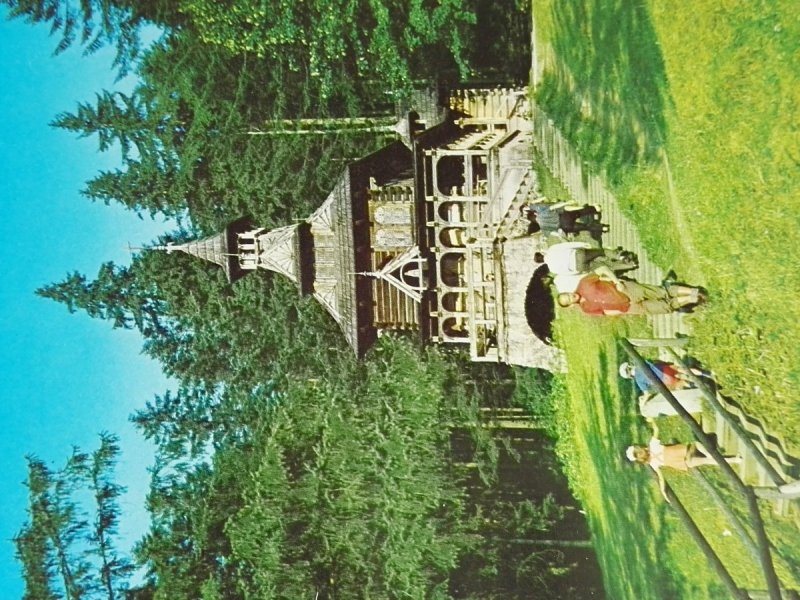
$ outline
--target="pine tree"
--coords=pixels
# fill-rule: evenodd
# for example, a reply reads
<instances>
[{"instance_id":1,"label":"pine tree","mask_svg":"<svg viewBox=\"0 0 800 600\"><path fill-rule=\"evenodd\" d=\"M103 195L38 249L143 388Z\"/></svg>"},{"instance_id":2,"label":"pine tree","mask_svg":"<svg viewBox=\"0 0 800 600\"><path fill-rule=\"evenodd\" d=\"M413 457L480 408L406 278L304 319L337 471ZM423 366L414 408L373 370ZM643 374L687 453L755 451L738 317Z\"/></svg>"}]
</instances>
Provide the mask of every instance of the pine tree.
<instances>
[{"instance_id":1,"label":"pine tree","mask_svg":"<svg viewBox=\"0 0 800 600\"><path fill-rule=\"evenodd\" d=\"M167 28L179 26L184 20L175 3L168 0L84 0L77 2L66 0L1 0L8 7L10 18L21 18L30 23L44 23L50 25L51 34L60 36L54 53L59 54L76 43L84 48L85 54L91 54L103 47L113 45L116 49L114 66L118 67L120 77L125 76L132 68L141 51L140 31L148 23Z\"/></svg>"},{"instance_id":2,"label":"pine tree","mask_svg":"<svg viewBox=\"0 0 800 600\"><path fill-rule=\"evenodd\" d=\"M71 495L77 483L76 472L68 468L59 473L54 473L38 458L29 455L27 485L30 493L29 512L30 522L24 525L20 537L35 541L34 547L38 553L37 558L42 561L32 582L37 586L29 590L40 589L43 581L41 574L49 571L49 565L53 563L60 580L64 597L68 600L78 600L87 596L92 586L89 564L77 547L86 534L87 522ZM49 551L41 554L44 538Z\"/></svg>"},{"instance_id":3,"label":"pine tree","mask_svg":"<svg viewBox=\"0 0 800 600\"><path fill-rule=\"evenodd\" d=\"M76 447L61 471L52 471L38 458L29 455L28 459L29 518L15 538L18 558L22 564L25 583L25 600L55 600L62 597L67 600L94 599L115 600L124 597L133 568L130 559L119 552L116 546L120 513L118 499L125 489L114 481L114 468L120 453L118 437L103 432L98 450L88 455ZM85 497L88 491L95 500L91 520L78 499Z\"/></svg>"},{"instance_id":4,"label":"pine tree","mask_svg":"<svg viewBox=\"0 0 800 600\"><path fill-rule=\"evenodd\" d=\"M146 337L165 332L165 325L159 315L163 307L152 289L146 287L146 282L139 281L133 269L117 266L111 261L102 265L95 280L90 282L83 274L76 272L71 273L62 282L48 285L36 291L37 295L57 301L65 304L70 312L84 310L90 317L110 320L114 328L138 328Z\"/></svg>"},{"instance_id":5,"label":"pine tree","mask_svg":"<svg viewBox=\"0 0 800 600\"><path fill-rule=\"evenodd\" d=\"M118 500L125 489L114 481L114 470L120 454L119 439L114 435L103 432L100 436L100 447L92 453L86 464L86 472L89 482L89 486L95 500L95 514L89 539L91 552L99 561L100 585L107 600L114 600L122 597L121 593L127 588L127 583L134 570L134 566L128 557L121 555L113 542L118 533L120 511Z\"/></svg>"},{"instance_id":6,"label":"pine tree","mask_svg":"<svg viewBox=\"0 0 800 600\"><path fill-rule=\"evenodd\" d=\"M192 386L184 384L175 391L168 391L147 403L145 408L137 411L129 418L139 428L145 438L154 442L160 455L171 460L194 459L208 451L208 443L215 424L213 420L213 410L219 401L213 390L209 391L202 385Z\"/></svg>"},{"instance_id":7,"label":"pine tree","mask_svg":"<svg viewBox=\"0 0 800 600\"><path fill-rule=\"evenodd\" d=\"M22 573L24 584L24 592L22 600L55 600L60 597L54 590L55 560L49 539L42 526L42 518L37 515L31 515L31 522L23 526L13 539L16 549L16 558L22 565Z\"/></svg>"},{"instance_id":8,"label":"pine tree","mask_svg":"<svg viewBox=\"0 0 800 600\"><path fill-rule=\"evenodd\" d=\"M78 133L81 138L97 135L100 152L110 149L116 142L120 144L123 160L130 160L132 148L136 148L138 156L147 157L155 154L153 146L154 138L151 125L148 121L149 113L148 109L136 94L128 95L118 92L104 91L96 95L96 104L79 103L75 113L62 112L51 122L51 126Z\"/></svg>"},{"instance_id":9,"label":"pine tree","mask_svg":"<svg viewBox=\"0 0 800 600\"><path fill-rule=\"evenodd\" d=\"M84 2L70 2L66 0L3 0L4 4L10 8L9 16L22 18L31 23L46 23L50 25L51 33L61 35L54 53L59 54L76 43L84 47L87 53L93 53L110 42L116 42L117 56L114 63L120 67L121 76L126 74L139 51L139 40L138 33L141 23L130 10L115 3L92 0Z\"/></svg>"},{"instance_id":10,"label":"pine tree","mask_svg":"<svg viewBox=\"0 0 800 600\"><path fill-rule=\"evenodd\" d=\"M184 186L182 177L174 164L161 162L148 158L140 160L129 160L125 168L102 172L88 182L81 193L89 199L101 201L108 205L116 201L139 214L148 214L153 217L159 214L168 217L177 217L184 209L179 207L180 202L184 202L188 191Z\"/></svg>"}]
</instances>

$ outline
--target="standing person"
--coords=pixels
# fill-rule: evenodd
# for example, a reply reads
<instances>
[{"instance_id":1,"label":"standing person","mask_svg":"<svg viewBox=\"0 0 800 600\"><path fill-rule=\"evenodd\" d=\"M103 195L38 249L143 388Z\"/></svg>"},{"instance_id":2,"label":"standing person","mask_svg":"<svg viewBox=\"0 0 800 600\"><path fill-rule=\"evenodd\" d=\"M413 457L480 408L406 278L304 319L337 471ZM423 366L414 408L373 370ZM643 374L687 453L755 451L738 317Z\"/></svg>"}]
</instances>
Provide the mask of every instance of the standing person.
<instances>
[{"instance_id":1,"label":"standing person","mask_svg":"<svg viewBox=\"0 0 800 600\"><path fill-rule=\"evenodd\" d=\"M539 201L526 205L522 206L522 212L527 218L529 222L527 232L529 235L540 232L546 236L559 231L560 227L559 210L563 205L543 202Z\"/></svg>"},{"instance_id":2,"label":"standing person","mask_svg":"<svg viewBox=\"0 0 800 600\"><path fill-rule=\"evenodd\" d=\"M548 247L543 254L534 255L535 262L545 262L554 278L553 282L558 292L574 292L582 278L587 274L602 266L608 267L611 271L618 273L638 268L638 258L631 252L618 248L614 250L609 250L595 246L587 242L575 241L554 244Z\"/></svg>"},{"instance_id":3,"label":"standing person","mask_svg":"<svg viewBox=\"0 0 800 600\"><path fill-rule=\"evenodd\" d=\"M629 461L639 464L646 465L653 469L658 477L660 490L665 499L669 502L666 492L666 484L661 468L667 468L683 472L702 466L719 466L714 458L703 454L704 449L697 443L688 444L684 443L663 445L656 436L657 431L654 427L654 434L647 446L635 445L629 446L626 450L626 456ZM740 456L724 458L730 464L739 464L742 460Z\"/></svg>"},{"instance_id":4,"label":"standing person","mask_svg":"<svg viewBox=\"0 0 800 600\"><path fill-rule=\"evenodd\" d=\"M646 364L651 370L664 384L671 391L680 390L695 387L694 383L687 377L687 371L682 366L660 360L645 360ZM654 394L660 392L656 387L639 368L628 362L623 362L619 367L619 376L625 379L632 379L641 392ZM689 372L696 376L713 381L713 375L707 370L696 368L689 368Z\"/></svg>"},{"instance_id":5,"label":"standing person","mask_svg":"<svg viewBox=\"0 0 800 600\"><path fill-rule=\"evenodd\" d=\"M686 371L681 367L665 361L658 360L644 361L652 371L671 392L676 401L690 414L697 414L703 412L703 395L690 380L686 379ZM675 416L677 412L675 408L645 374L642 370L629 363L623 362L619 368L619 375L624 379L632 379L637 387L642 393L638 399L639 413L648 420L661 416ZM692 373L698 376L710 377L709 372L698 369L691 369Z\"/></svg>"},{"instance_id":6,"label":"standing person","mask_svg":"<svg viewBox=\"0 0 800 600\"><path fill-rule=\"evenodd\" d=\"M581 206L564 202L558 203L545 202L540 200L529 204L522 207L522 212L526 214L529 222L527 234L541 232L545 235L560 233L565 235L576 234L582 231L588 231L592 237L597 239L608 228L600 220L600 213L597 207L586 204Z\"/></svg>"},{"instance_id":7,"label":"standing person","mask_svg":"<svg viewBox=\"0 0 800 600\"><path fill-rule=\"evenodd\" d=\"M649 315L664 314L693 308L706 301L706 293L702 288L673 283L664 287L640 283L632 280L621 279L607 267L599 267L593 272L583 277L574 292L567 292L558 294L558 304L563 307L578 305L585 314L610 316L623 315Z\"/></svg>"}]
</instances>

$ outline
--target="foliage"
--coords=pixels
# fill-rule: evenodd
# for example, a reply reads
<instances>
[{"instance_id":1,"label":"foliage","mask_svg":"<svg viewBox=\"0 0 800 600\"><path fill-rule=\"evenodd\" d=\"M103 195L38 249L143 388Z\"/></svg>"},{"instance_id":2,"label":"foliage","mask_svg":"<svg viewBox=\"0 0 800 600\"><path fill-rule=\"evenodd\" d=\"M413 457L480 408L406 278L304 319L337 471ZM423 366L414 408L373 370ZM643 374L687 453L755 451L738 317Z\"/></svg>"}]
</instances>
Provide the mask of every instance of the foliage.
<instances>
[{"instance_id":1,"label":"foliage","mask_svg":"<svg viewBox=\"0 0 800 600\"><path fill-rule=\"evenodd\" d=\"M299 297L293 284L267 272L257 272L230 286L217 266L178 252L145 251L135 255L128 266L105 262L94 278L76 271L36 292L65 306L142 334L145 349L178 384L139 408L130 418L156 448L148 506L152 524L134 550L134 562L148 571L142 585L125 593L130 598L173 600L266 597L453 597L471 586L495 596L523 597L530 585L558 587L572 567L562 553L529 549L529 537L554 536L572 505L568 494L548 499L547 490L565 487L554 479L523 498L516 492L522 471L537 463L554 473L553 460L540 458L538 438L516 438L486 424L483 407L503 409L515 385L514 372L494 366L466 364L462 356L419 350L406 338L383 338L365 361L355 361L337 325L315 301ZM165 27L162 37L138 57L139 84L129 93L103 92L54 118L53 125L83 137L97 137L99 151L121 152L121 168L99 173L83 190L89 200L120 203L138 214L165 215L177 220L176 230L153 243L160 246L213 234L242 214L268 229L306 216L327 196L346 159L362 156L386 143L387 138L353 131L314 136L250 135L291 119L395 114L396 92L422 76L452 78L454 64L464 73L473 61L486 74L499 77L527 61L528 15L519 3L468 2L317 2L300 6L275 1L261 17L258 3L119 2L105 6L127 24L157 23ZM117 456L116 440L103 438L103 452L74 455L72 471L95 498L97 518L82 520L78 535L87 552L59 555L52 536L35 527L44 513L34 511L18 536L18 553L35 598L60 595L65 564L87 580L87 593L111 596L124 587L130 565L114 545L118 488L109 476ZM110 28L107 39L127 43L126 32ZM94 5L84 2L73 14L81 20ZM472 574L469 566L488 557L483 570ZM478 33L475 14L487 19ZM67 495L60 510L71 515ZM469 454L455 457L457 444Z\"/></svg>"},{"instance_id":2,"label":"foliage","mask_svg":"<svg viewBox=\"0 0 800 600\"><path fill-rule=\"evenodd\" d=\"M2 0L9 9L9 18L23 18L31 24L44 23L49 24L51 34L61 35L54 53L59 54L76 43L82 46L86 54L90 54L111 43L117 48L114 64L119 70L120 77L126 75L134 64L140 52L140 32L147 23L160 25L177 24L176 15L170 8L170 3L165 0L116 0L112 1L88 0L73 2L66 0Z\"/></svg>"},{"instance_id":3,"label":"foliage","mask_svg":"<svg viewBox=\"0 0 800 600\"><path fill-rule=\"evenodd\" d=\"M450 428L459 427L472 432L478 456L497 456L496 443L481 424L474 400L496 404L514 387L509 373L469 364L461 375L432 352L421 358L405 341L387 339L364 366L354 361L337 330L315 303L299 301L290 283L252 275L230 289L216 268L189 257L145 252L128 269L105 267L106 279L99 298L91 282L87 295L73 291L61 297L74 309L83 308L95 316L114 315L119 326L138 327L146 339L146 349L183 383L176 390L158 397L132 417L145 436L156 443L157 455L149 504L154 524L137 548L137 560L148 565L156 598L192 598L216 588L268 595L271 584L287 590L313 585L326 589L357 589L367 573L378 591L406 587L412 596L446 590L449 572L472 555L481 554L494 543L464 544L466 532L458 517L463 511L457 473L450 470ZM134 311L147 304L158 305L158 328L134 317ZM275 537L275 566L256 541ZM491 462L481 468L483 482L494 482ZM559 558L544 556L535 562L535 572ZM506 501L499 514L524 509ZM290 532L262 530L277 521ZM375 531L386 533L380 547L375 546ZM322 585L327 573L337 584Z\"/></svg>"},{"instance_id":4,"label":"foliage","mask_svg":"<svg viewBox=\"0 0 800 600\"><path fill-rule=\"evenodd\" d=\"M796 63L784 59L796 49L796 24L791 3L698 2L688 11L683 4L650 2L634 8L600 0L575 3L565 13L561 4L536 0L537 35L543 48L560 49L548 59L541 98L587 156L616 183L614 190L659 263L706 285L714 298L705 311L692 317L692 352L719 375L724 390L795 449L799 422L790 399L797 384L797 323L786 309L793 302L785 295L796 286L795 251L779 240L794 239L798 213L791 191L797 187L797 143L792 108L800 76ZM719 597L717 578L688 555L685 540L640 491L632 476L617 465L620 447L648 433L630 427L626 393L610 380L615 371L614 349L587 347L597 325L564 319L562 335L571 353L567 393L556 408L570 434L561 451L570 479L588 512L605 572L618 574L608 587L615 597L666 597L676 585L675 597ZM670 478L691 511L702 511L701 523L736 577L757 587L764 587L742 547L719 539L728 524L708 503L708 495L685 477ZM629 136L629 132L647 133L640 121L651 110L652 135ZM646 111L628 100L647 93L651 99ZM648 565L674 573L670 581L661 581ZM620 11L640 14L634 28ZM630 530L648 534L631 540L621 533ZM782 551L796 564L797 546ZM609 438L615 441L616 454L603 451ZM612 58L618 50L636 49L639 53ZM636 61L651 63L659 68L632 68ZM642 160L651 146L656 160ZM565 90L580 91L577 103ZM635 572L627 563L636 560Z\"/></svg>"},{"instance_id":5,"label":"foliage","mask_svg":"<svg viewBox=\"0 0 800 600\"><path fill-rule=\"evenodd\" d=\"M800 218L796 202L800 148L793 118L800 88L800 67L784 57L795 51L798 30L792 2L758 2L744 7L706 3L691 21L682 14L666 28L667 8L652 9L654 23L659 29L676 107L670 117L669 157L678 207L689 226L683 246L695 249L684 261L692 263L716 298L695 324L698 357L720 374L725 392L740 401L797 452L800 425L793 399L800 380L800 357L796 342L800 326L787 307L792 304L791 291L800 285L799 273L792 267L798 255L794 246L783 241L795 239ZM677 39L673 27L689 32L689 43ZM689 74L686 62L691 55L694 67Z\"/></svg>"},{"instance_id":6,"label":"foliage","mask_svg":"<svg viewBox=\"0 0 800 600\"><path fill-rule=\"evenodd\" d=\"M616 335L631 335L623 321L594 319L570 311L561 314L557 329L560 343L566 350L571 372L563 382L563 394L557 402L560 426L557 450L573 489L588 517L609 597L620 598L666 598L673 597L716 598L717 577L705 565L704 559L689 536L679 528L675 528L655 482L646 469L631 465L623 455L626 445L646 441L651 434L635 413L630 382L618 379L617 366L624 358L615 341ZM671 485L688 474L667 474ZM739 575L753 577L753 568ZM704 512L704 519L711 519L711 515Z\"/></svg>"},{"instance_id":7,"label":"foliage","mask_svg":"<svg viewBox=\"0 0 800 600\"><path fill-rule=\"evenodd\" d=\"M23 597L30 600L64 598L71 600L103 598L109 600L123 597L133 570L132 562L117 552L115 540L120 512L118 499L125 489L114 482L113 471L120 452L117 438L109 434L101 434L99 448L88 456L76 448L62 470L54 472L35 456L29 456L28 460L29 520L14 539L18 556L24 567L25 592ZM94 502L91 520L87 519L81 500L87 491Z\"/></svg>"},{"instance_id":8,"label":"foliage","mask_svg":"<svg viewBox=\"0 0 800 600\"><path fill-rule=\"evenodd\" d=\"M89 282L84 275L77 272L68 275L64 281L38 289L36 294L65 304L70 312L74 312L78 309L84 310L90 317L110 320L114 328L137 328L147 337L164 330L158 299L152 297L150 290L143 288L131 269L120 267L110 262L102 265L95 280Z\"/></svg>"},{"instance_id":9,"label":"foliage","mask_svg":"<svg viewBox=\"0 0 800 600\"><path fill-rule=\"evenodd\" d=\"M100 447L92 453L84 465L80 465L95 500L95 517L92 524L89 539L91 550L99 565L99 582L105 597L111 600L118 596L119 590L127 588L127 579L133 574L134 566L126 556L120 554L113 540L118 533L120 511L118 500L125 489L113 480L113 472L120 454L120 446L116 437L107 433L100 436Z\"/></svg>"},{"instance_id":10,"label":"foliage","mask_svg":"<svg viewBox=\"0 0 800 600\"><path fill-rule=\"evenodd\" d=\"M793 239L798 221L793 196L798 153L791 108L800 73L795 64L782 58L792 52L794 36L791 2L757 3L747 7L730 4L699 3L691 12L655 4L642 12L634 27L619 27L600 1L572 6L567 23L561 10L552 13L550 27L555 47L569 47L566 57L553 59L552 80L544 81L541 96L554 96L548 107L568 131L579 121L591 143L582 147L619 185L615 190L660 263L705 284L716 299L694 321L697 355L719 373L726 388L791 445L800 427L790 403L798 380L796 352L797 323L785 309L798 276L786 246L775 240ZM590 113L606 115L617 127L611 131L584 125L581 107L554 99L560 86L579 81ZM619 73L601 78L610 43L624 35L620 48L642 49L638 57L631 55L609 63ZM655 129L635 142L618 133L643 128L639 106L646 106ZM662 156L644 168L635 157L644 141ZM578 24L596 29L598 35L575 39ZM658 69L632 69L638 60L660 65ZM613 157L621 144L630 157L620 163ZM611 111L608 99L619 98L619 106ZM637 80L647 71L652 82ZM641 94L643 102L625 102Z\"/></svg>"},{"instance_id":11,"label":"foliage","mask_svg":"<svg viewBox=\"0 0 800 600\"><path fill-rule=\"evenodd\" d=\"M447 410L445 399L451 390L440 390L436 372L446 367L434 357L424 363L404 344L385 340L377 350L378 357L365 366L363 385L352 386L361 366L352 363L346 372L320 382L293 382L264 434L264 463L245 492L246 504L229 526L235 555L256 575L248 590L255 597L291 596L304 590L315 590L324 597L374 595L389 597L443 597L448 573L459 550L455 537L462 509L460 496L447 475L448 432L440 427L441 412ZM353 391L360 402L352 404Z\"/></svg>"},{"instance_id":12,"label":"foliage","mask_svg":"<svg viewBox=\"0 0 800 600\"><path fill-rule=\"evenodd\" d=\"M559 380L554 380L552 373L544 371L529 369L519 369L515 374L516 385L514 389L512 401L516 404L524 407L544 428L553 439L558 438L558 410L556 403L559 396L558 391Z\"/></svg>"},{"instance_id":13,"label":"foliage","mask_svg":"<svg viewBox=\"0 0 800 600\"><path fill-rule=\"evenodd\" d=\"M387 90L409 89L412 76L411 59L422 48L435 52L437 47L444 46L458 66L463 77L470 71L463 54L464 37L467 27L475 24L475 15L464 0L448 0L431 6L419 0L408 2L384 2L377 0L318 0L298 5L287 0L282 0L269 7L259 2L218 2L211 0L186 0L181 7L204 42L219 45L234 54L250 53L261 59L280 64L291 73L304 73L323 103L330 98L342 77L361 79L381 78Z\"/></svg>"},{"instance_id":14,"label":"foliage","mask_svg":"<svg viewBox=\"0 0 800 600\"><path fill-rule=\"evenodd\" d=\"M549 41L552 46L552 59L537 92L537 101L548 114L558 121L563 132L581 154L599 170L603 170L611 182L618 183L625 169L633 165L651 163L659 158L659 150L665 138L665 122L664 111L669 101L663 62L646 8L642 4L630 3L613 7L603 0L589 0L561 6L550 15L553 34Z\"/></svg>"}]
</instances>

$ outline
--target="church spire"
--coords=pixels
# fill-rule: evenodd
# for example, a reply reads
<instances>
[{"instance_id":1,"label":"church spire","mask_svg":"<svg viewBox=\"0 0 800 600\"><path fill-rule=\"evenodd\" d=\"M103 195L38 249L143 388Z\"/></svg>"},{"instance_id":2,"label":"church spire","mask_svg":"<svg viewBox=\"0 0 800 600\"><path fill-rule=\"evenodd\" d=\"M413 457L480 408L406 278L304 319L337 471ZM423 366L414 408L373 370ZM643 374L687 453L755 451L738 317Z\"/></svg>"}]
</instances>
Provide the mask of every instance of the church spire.
<instances>
[{"instance_id":1,"label":"church spire","mask_svg":"<svg viewBox=\"0 0 800 600\"><path fill-rule=\"evenodd\" d=\"M301 277L298 256L299 245L298 232L299 225L295 224L282 227L262 233L258 231L239 235L240 249L249 251L249 258L244 259L258 267L282 274L298 285Z\"/></svg>"},{"instance_id":2,"label":"church spire","mask_svg":"<svg viewBox=\"0 0 800 600\"><path fill-rule=\"evenodd\" d=\"M301 288L304 293L308 293L310 274L309 266L313 265L313 257L309 260L309 247L313 245L308 234L308 223L290 225L267 231L263 228L254 228L249 220L245 218L230 224L221 233L201 239L180 243L171 242L165 245L152 247L170 253L179 251L216 264L222 267L229 281L233 282L251 271L263 269L278 273L286 277Z\"/></svg>"},{"instance_id":3,"label":"church spire","mask_svg":"<svg viewBox=\"0 0 800 600\"><path fill-rule=\"evenodd\" d=\"M253 228L248 218L242 218L230 224L220 233L204 238L177 244L173 242L152 248L171 253L177 251L197 257L216 264L222 267L228 281L232 283L246 274L249 269L243 265L239 255L238 240L238 235Z\"/></svg>"}]
</instances>

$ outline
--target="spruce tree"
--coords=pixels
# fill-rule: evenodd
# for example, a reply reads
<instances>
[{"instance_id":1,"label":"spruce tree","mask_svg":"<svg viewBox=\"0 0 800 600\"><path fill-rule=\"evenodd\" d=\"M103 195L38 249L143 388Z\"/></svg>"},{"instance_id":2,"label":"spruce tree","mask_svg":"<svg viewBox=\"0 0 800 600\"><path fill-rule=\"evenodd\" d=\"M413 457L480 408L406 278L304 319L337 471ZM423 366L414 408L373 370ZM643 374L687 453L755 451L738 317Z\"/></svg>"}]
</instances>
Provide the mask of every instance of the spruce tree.
<instances>
[{"instance_id":1,"label":"spruce tree","mask_svg":"<svg viewBox=\"0 0 800 600\"><path fill-rule=\"evenodd\" d=\"M67 600L77 600L88 597L92 584L89 564L79 547L87 532L87 522L79 506L73 499L72 494L79 481L75 471L69 468L61 472L52 472L41 459L28 455L28 477L26 483L29 490L29 523L25 524L18 538L33 540L33 545L29 546L28 551L36 550L36 558L42 561L40 568L30 571L38 574L30 580L34 586L29 593L36 589L42 590L42 574L49 572L49 565L53 564L62 593ZM46 546L48 551L41 553Z\"/></svg>"},{"instance_id":2,"label":"spruce tree","mask_svg":"<svg viewBox=\"0 0 800 600\"><path fill-rule=\"evenodd\" d=\"M120 454L120 448L117 436L107 433L101 433L99 448L92 453L86 464L86 474L95 502L95 513L89 538L91 554L96 558L99 564L99 582L105 600L115 600L122 597L121 593L128 588L127 583L134 570L134 566L128 557L121 554L115 543L118 531L120 513L119 498L126 489L114 481L114 470Z\"/></svg>"}]
</instances>

